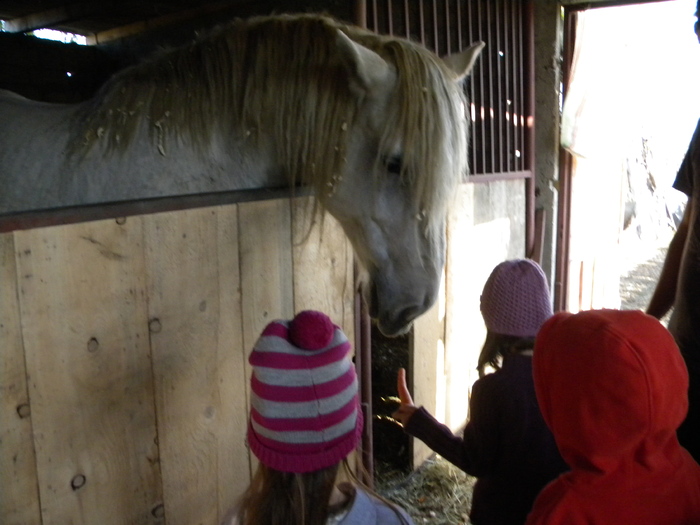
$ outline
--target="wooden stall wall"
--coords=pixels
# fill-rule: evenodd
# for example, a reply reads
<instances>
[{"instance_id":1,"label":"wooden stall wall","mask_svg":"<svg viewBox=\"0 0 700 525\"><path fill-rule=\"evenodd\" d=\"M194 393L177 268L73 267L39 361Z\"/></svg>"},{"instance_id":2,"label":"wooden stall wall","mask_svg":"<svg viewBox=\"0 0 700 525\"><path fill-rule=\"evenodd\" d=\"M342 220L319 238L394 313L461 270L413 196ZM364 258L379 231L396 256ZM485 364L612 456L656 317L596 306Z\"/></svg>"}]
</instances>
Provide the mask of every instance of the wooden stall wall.
<instances>
[{"instance_id":1,"label":"wooden stall wall","mask_svg":"<svg viewBox=\"0 0 700 525\"><path fill-rule=\"evenodd\" d=\"M525 194L521 180L461 184L448 218L447 235L447 257L441 297L432 309L416 321L414 328L411 367L414 399L456 432L463 425L468 416L468 406L472 383L479 377L476 371L477 361L486 333L479 307L482 288L492 269L503 260L523 257L525 252ZM414 465L419 465L433 452L419 440L413 440Z\"/></svg>"},{"instance_id":2,"label":"wooden stall wall","mask_svg":"<svg viewBox=\"0 0 700 525\"><path fill-rule=\"evenodd\" d=\"M264 325L276 318L288 318L303 308L324 309L352 338L354 295L351 248L338 224L330 217L310 230L303 200L279 199L18 231L0 235L0 523L5 525L62 524L216 524L249 482L252 462L245 444L249 372L247 356Z\"/></svg>"}]
</instances>

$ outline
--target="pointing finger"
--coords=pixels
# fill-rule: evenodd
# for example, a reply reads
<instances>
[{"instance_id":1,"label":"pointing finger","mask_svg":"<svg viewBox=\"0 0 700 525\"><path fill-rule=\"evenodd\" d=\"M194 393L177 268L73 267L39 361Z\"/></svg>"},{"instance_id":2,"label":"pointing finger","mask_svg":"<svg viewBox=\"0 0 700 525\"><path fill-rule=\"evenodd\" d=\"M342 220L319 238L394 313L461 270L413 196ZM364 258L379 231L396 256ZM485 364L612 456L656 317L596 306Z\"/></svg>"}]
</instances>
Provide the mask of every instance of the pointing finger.
<instances>
[{"instance_id":1,"label":"pointing finger","mask_svg":"<svg viewBox=\"0 0 700 525\"><path fill-rule=\"evenodd\" d=\"M397 387L398 395L400 399L402 405L407 405L412 406L414 405L412 397L408 389L406 381L406 374L404 368L400 368L398 372L397 381Z\"/></svg>"}]
</instances>

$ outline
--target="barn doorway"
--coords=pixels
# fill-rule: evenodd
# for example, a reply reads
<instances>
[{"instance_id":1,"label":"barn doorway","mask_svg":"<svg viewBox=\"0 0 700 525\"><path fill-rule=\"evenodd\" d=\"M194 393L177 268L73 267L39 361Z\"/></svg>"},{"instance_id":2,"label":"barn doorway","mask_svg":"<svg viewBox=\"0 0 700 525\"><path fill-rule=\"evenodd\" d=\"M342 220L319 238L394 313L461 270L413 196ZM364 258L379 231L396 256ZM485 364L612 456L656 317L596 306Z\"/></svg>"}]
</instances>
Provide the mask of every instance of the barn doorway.
<instances>
[{"instance_id":1,"label":"barn doorway","mask_svg":"<svg viewBox=\"0 0 700 525\"><path fill-rule=\"evenodd\" d=\"M594 308L645 308L655 285L668 243L682 214L686 197L671 186L700 114L700 70L700 47L694 34L696 0L675 0L631 5L567 10L565 46L565 94L562 111L562 145L565 149L562 178L569 167L568 195L562 195L563 212L559 227L568 228L568 249L564 245L559 271L567 274L565 296L558 305L572 312Z\"/></svg>"}]
</instances>

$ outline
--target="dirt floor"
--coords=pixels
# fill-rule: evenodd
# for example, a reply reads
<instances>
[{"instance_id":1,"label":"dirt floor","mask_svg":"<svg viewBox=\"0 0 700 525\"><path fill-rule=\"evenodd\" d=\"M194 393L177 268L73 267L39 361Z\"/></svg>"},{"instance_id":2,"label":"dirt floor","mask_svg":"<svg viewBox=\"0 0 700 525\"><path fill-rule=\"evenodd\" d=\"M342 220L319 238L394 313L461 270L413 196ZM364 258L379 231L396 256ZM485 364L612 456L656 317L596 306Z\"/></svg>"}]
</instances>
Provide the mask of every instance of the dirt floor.
<instances>
[{"instance_id":1,"label":"dirt floor","mask_svg":"<svg viewBox=\"0 0 700 525\"><path fill-rule=\"evenodd\" d=\"M388 418L395 405L386 399L386 395L377 392L374 402L376 416L374 425L376 488L379 493L406 509L417 524L442 525L470 525L468 515L471 503L472 489L475 479L467 475L438 456L430 459L414 472L409 472L408 457L408 439L396 423L391 422ZM665 247L657 247L622 263L627 270L620 276L621 309L644 309L648 303L659 275L667 251ZM400 366L406 366L408 357L404 348L406 341L397 342L382 339L373 350L374 368L373 380L378 384L393 385L393 373ZM387 370L391 371L391 377L385 375Z\"/></svg>"},{"instance_id":2,"label":"dirt floor","mask_svg":"<svg viewBox=\"0 0 700 525\"><path fill-rule=\"evenodd\" d=\"M667 251L667 247L660 247L651 252L649 258L635 265L626 273L621 276L620 288L621 304L621 309L639 309L644 310L648 304L659 276Z\"/></svg>"}]
</instances>

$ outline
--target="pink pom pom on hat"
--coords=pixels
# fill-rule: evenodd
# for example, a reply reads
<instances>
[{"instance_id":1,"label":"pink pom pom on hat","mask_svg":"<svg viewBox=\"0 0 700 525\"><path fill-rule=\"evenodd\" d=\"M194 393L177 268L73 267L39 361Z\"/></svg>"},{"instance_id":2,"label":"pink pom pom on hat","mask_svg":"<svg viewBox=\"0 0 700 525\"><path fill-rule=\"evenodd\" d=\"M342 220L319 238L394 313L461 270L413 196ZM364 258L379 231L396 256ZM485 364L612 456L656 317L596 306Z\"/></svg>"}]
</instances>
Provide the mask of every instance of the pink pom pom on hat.
<instances>
[{"instance_id":1,"label":"pink pom pom on hat","mask_svg":"<svg viewBox=\"0 0 700 525\"><path fill-rule=\"evenodd\" d=\"M485 284L481 297L481 312L487 329L496 334L520 337L535 337L543 322L553 315L549 290L545 274L538 264L528 258L505 261L496 266Z\"/></svg>"},{"instance_id":2,"label":"pink pom pom on hat","mask_svg":"<svg viewBox=\"0 0 700 525\"><path fill-rule=\"evenodd\" d=\"M333 323L327 315L317 311L308 310L300 312L290 321L279 320L269 323L262 333L249 357L253 370L251 377L251 402L247 441L254 454L266 466L283 472L304 473L326 468L338 463L355 449L361 437L363 426L363 418L358 396L358 384L354 366L349 357L351 346L344 332Z\"/></svg>"}]
</instances>

